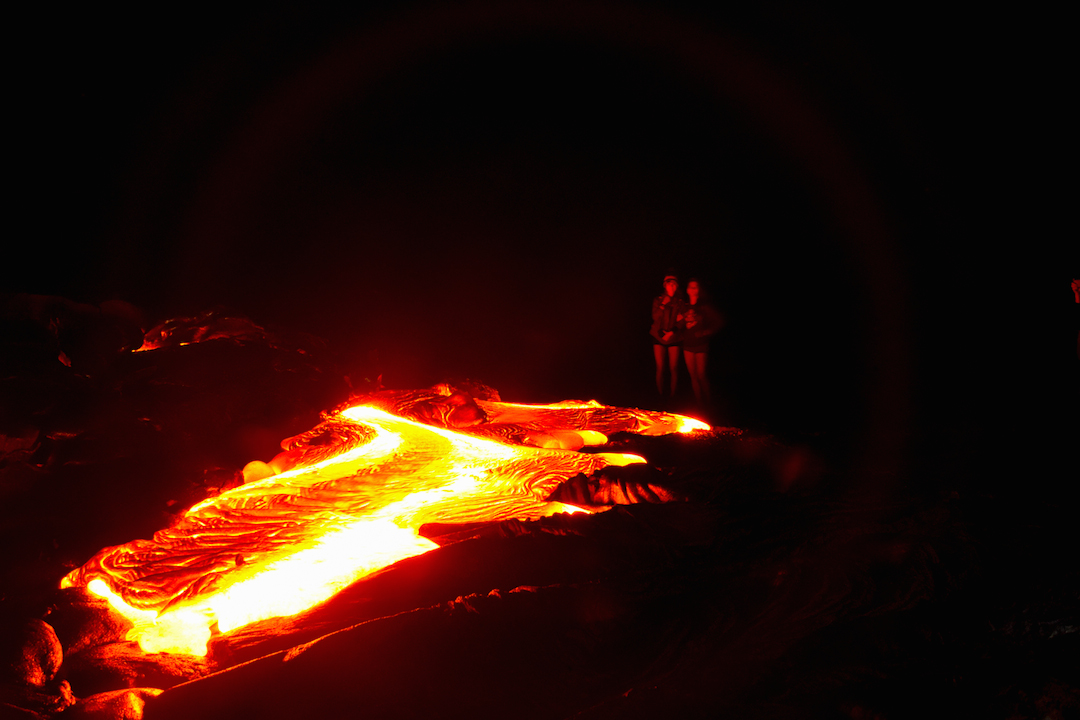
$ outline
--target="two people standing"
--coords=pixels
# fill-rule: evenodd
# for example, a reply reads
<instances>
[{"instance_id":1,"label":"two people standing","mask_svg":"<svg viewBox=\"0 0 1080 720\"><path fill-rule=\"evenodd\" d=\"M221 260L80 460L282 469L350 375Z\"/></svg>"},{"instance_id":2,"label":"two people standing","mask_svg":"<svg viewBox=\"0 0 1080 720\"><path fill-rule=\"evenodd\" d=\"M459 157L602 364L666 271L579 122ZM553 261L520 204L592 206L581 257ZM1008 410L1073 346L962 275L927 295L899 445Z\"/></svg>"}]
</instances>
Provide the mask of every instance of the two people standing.
<instances>
[{"instance_id":1,"label":"two people standing","mask_svg":"<svg viewBox=\"0 0 1080 720\"><path fill-rule=\"evenodd\" d=\"M686 290L687 298L683 299L679 293L679 281L674 272L669 270L663 280L664 293L653 300L651 334L656 368L656 386L660 396L664 395L664 374L666 365L670 380L671 397L676 394L678 381L678 363L680 351L684 357L698 404L704 406L711 403L711 390L707 376L708 340L723 326L723 319L709 301L699 280L692 278L688 281Z\"/></svg>"}]
</instances>

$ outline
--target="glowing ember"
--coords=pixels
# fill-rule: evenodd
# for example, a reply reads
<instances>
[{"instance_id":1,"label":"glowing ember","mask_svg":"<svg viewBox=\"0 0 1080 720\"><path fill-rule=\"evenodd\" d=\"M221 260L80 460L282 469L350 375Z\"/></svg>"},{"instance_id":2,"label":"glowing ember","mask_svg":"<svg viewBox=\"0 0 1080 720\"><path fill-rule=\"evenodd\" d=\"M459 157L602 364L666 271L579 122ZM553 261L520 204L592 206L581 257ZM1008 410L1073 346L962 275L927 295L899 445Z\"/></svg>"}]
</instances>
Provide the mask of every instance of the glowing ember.
<instances>
[{"instance_id":1,"label":"glowing ember","mask_svg":"<svg viewBox=\"0 0 1080 720\"><path fill-rule=\"evenodd\" d=\"M547 499L561 483L579 474L591 475L606 466L643 462L637 455L574 452L580 447L605 443L610 432L625 431L655 435L709 428L704 423L681 416L576 402L539 406L482 401L438 387L434 391L386 392L331 414L317 428L282 443L287 450L265 467L286 469L194 505L172 527L156 532L153 538L105 549L62 580L62 587L83 586L106 599L135 624L129 635L147 652L179 652L204 655L211 633L228 631L259 620L296 614L326 599L358 579L398 561L438 547L417 533L422 524L530 519L580 509Z\"/></svg>"}]
</instances>

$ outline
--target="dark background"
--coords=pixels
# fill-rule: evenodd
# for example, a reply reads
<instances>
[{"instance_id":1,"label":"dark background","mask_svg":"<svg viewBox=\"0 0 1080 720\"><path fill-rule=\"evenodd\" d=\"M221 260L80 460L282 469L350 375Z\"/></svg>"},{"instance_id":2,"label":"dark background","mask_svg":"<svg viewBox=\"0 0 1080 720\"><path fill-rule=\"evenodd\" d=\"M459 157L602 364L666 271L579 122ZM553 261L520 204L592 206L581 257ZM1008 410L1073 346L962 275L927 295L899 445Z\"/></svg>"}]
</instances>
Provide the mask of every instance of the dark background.
<instances>
[{"instance_id":1,"label":"dark background","mask_svg":"<svg viewBox=\"0 0 1080 720\"><path fill-rule=\"evenodd\" d=\"M709 359L720 399L716 421L829 444L854 461L892 469L936 463L946 453L982 458L1002 432L1031 433L1031 416L1044 417L1038 436L1050 448L1067 438L1076 379L1069 274L1050 238L1028 225L1021 238L1011 223L1025 200L1008 163L1023 154L1005 107L1022 81L998 40L979 30L997 21L934 6L843 13L824 5L765 3L749 8L707 9L696 3L519 4L383 2L351 10L270 5L251 13L178 5L144 14L94 9L25 19L15 77L13 217L17 219L2 291L59 295L90 304L121 298L144 310L148 323L222 306L265 324L324 336L357 375L382 375L387 387L419 387L449 376L470 376L499 388L505 399L535 401L588 396L613 404L654 404L648 309L666 267L700 277L729 321Z\"/></svg>"}]
</instances>

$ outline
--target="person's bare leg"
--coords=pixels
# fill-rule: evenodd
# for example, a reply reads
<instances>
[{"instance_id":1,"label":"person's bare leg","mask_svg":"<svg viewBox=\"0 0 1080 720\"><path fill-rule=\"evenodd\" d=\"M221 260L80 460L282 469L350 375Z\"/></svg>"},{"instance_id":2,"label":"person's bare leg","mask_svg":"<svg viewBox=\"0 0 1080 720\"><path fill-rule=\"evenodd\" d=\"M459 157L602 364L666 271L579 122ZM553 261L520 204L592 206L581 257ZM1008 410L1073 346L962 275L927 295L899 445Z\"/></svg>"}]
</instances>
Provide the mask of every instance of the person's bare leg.
<instances>
[{"instance_id":1,"label":"person's bare leg","mask_svg":"<svg viewBox=\"0 0 1080 720\"><path fill-rule=\"evenodd\" d=\"M663 397L664 391L663 377L664 361L664 347L658 344L653 345L656 368L656 385L659 395Z\"/></svg>"},{"instance_id":2,"label":"person's bare leg","mask_svg":"<svg viewBox=\"0 0 1080 720\"><path fill-rule=\"evenodd\" d=\"M707 375L707 352L694 353L694 360L696 367L695 373L702 391L702 396L706 404L711 404L711 390Z\"/></svg>"},{"instance_id":3,"label":"person's bare leg","mask_svg":"<svg viewBox=\"0 0 1080 720\"><path fill-rule=\"evenodd\" d=\"M671 378L671 396L674 397L677 389L678 373L678 365L680 346L668 346L669 367Z\"/></svg>"},{"instance_id":4,"label":"person's bare leg","mask_svg":"<svg viewBox=\"0 0 1080 720\"><path fill-rule=\"evenodd\" d=\"M698 404L700 405L702 400L701 389L697 372L697 365L695 361L695 357L696 353L684 350L684 360L690 376L694 393Z\"/></svg>"}]
</instances>

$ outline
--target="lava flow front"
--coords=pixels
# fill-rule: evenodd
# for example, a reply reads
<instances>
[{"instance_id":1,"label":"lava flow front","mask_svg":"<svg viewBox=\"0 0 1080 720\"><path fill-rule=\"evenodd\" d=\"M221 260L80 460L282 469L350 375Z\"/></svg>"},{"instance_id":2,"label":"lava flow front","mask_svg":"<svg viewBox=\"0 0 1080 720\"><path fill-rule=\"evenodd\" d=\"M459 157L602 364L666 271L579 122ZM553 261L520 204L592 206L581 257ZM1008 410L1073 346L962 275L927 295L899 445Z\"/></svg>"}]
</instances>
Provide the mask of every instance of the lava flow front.
<instances>
[{"instance_id":1,"label":"lava flow front","mask_svg":"<svg viewBox=\"0 0 1080 720\"><path fill-rule=\"evenodd\" d=\"M709 426L684 416L574 402L540 406L477 400L444 386L428 391L384 392L329 414L315 429L284 442L285 453L246 475L252 481L190 507L173 526L155 533L153 540L138 540L103 550L63 579L61 587L82 586L105 598L135 625L128 635L146 652L178 652L205 656L212 632L225 632L259 620L296 614L326 599L354 581L402 559L429 551L438 546L417 532L423 524L530 519L580 509L547 499L561 483L579 474L590 475L607 466L643 462L637 455L576 452L582 446L604 444L608 433L622 431L653 435L704 429Z\"/></svg>"}]
</instances>

